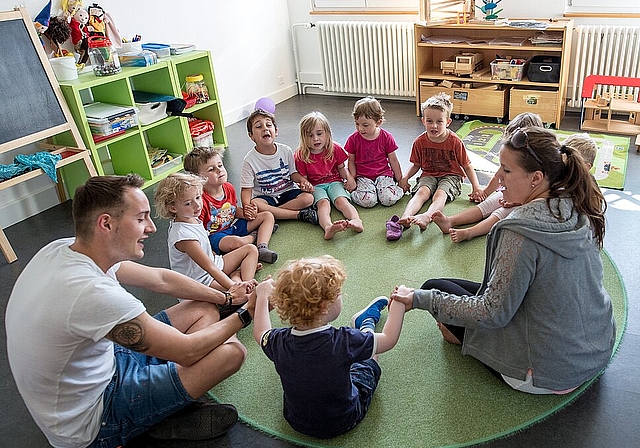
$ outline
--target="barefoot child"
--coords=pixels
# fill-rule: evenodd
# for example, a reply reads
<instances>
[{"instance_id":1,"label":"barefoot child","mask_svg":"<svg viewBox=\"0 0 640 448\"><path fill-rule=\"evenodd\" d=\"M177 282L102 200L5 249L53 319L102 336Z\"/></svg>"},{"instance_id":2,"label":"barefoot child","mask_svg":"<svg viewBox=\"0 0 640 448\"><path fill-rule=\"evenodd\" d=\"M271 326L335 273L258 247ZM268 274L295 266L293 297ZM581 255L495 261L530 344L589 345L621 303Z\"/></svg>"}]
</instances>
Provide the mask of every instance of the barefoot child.
<instances>
[{"instance_id":1,"label":"barefoot child","mask_svg":"<svg viewBox=\"0 0 640 448\"><path fill-rule=\"evenodd\" d=\"M277 253L267 248L271 235L277 229L273 215L266 211L246 216L242 207L237 206L237 197L233 185L229 183L226 170L222 161L222 150L210 147L196 147L185 156L184 165L185 170L202 177L206 179L203 192L203 206L200 218L209 234L209 240L215 253L225 253L255 242L258 248L259 262L274 263L277 259Z\"/></svg>"},{"instance_id":2,"label":"barefoot child","mask_svg":"<svg viewBox=\"0 0 640 448\"><path fill-rule=\"evenodd\" d=\"M222 256L213 254L206 232L199 217L202 209L202 186L205 180L191 173L175 173L168 176L159 183L154 194L155 205L158 216L170 220L168 239L169 258L171 269L181 273L210 287L225 291L227 309L232 305L232 299L228 291L232 286L242 281L254 281L255 272L261 265L258 261L258 251L254 245L245 245Z\"/></svg>"},{"instance_id":3,"label":"barefoot child","mask_svg":"<svg viewBox=\"0 0 640 448\"><path fill-rule=\"evenodd\" d=\"M294 161L293 152L289 146L275 142L278 132L275 116L271 113L262 109L256 109L247 119L247 128L249 137L254 141L255 147L247 153L244 159L241 174L241 199L245 212L245 216L249 219L260 211L269 211L277 220L286 219L296 219L316 225L318 224L317 212L312 206L313 202L312 185L297 172Z\"/></svg>"},{"instance_id":4,"label":"barefoot child","mask_svg":"<svg viewBox=\"0 0 640 448\"><path fill-rule=\"evenodd\" d=\"M381 333L375 333L375 326L380 319L381 311L390 303L386 297L378 297L352 318L352 327L335 327L329 324L338 317L342 309L342 287L346 279L345 267L340 261L328 255L315 258L305 258L292 261L277 274L276 280L268 279L256 286L257 299L254 320L254 336L266 355L273 361L284 391L284 417L294 430L310 436L325 439L338 436L352 429L364 418L381 375L376 355L392 349L399 339L405 311L412 308L412 303L402 297L391 302L387 320ZM269 314L270 300L283 321L288 321L293 327L272 329Z\"/></svg>"},{"instance_id":5,"label":"barefoot child","mask_svg":"<svg viewBox=\"0 0 640 448\"><path fill-rule=\"evenodd\" d=\"M356 209L350 202L350 196L344 187L344 182L353 183L354 179L345 164L349 158L342 148L333 141L330 127L327 118L321 113L316 111L308 114L301 119L299 127L300 133L299 146L294 154L296 167L301 176L308 180L314 188L313 193L318 215L319 224L324 229L324 240L331 240L336 233L350 228L357 232L364 231L362 222ZM344 215L346 219L331 222L331 203Z\"/></svg>"},{"instance_id":6,"label":"barefoot child","mask_svg":"<svg viewBox=\"0 0 640 448\"><path fill-rule=\"evenodd\" d=\"M432 219L444 234L449 234L452 241L456 243L488 234L495 223L509 215L517 204L505 204L502 198L502 192L498 190L498 182L495 175L482 192L489 196L475 206L449 217L438 211L433 214ZM526 112L515 116L505 129L503 138L508 139L517 129L529 126L544 127L541 117L537 114ZM458 226L472 223L478 223L473 226L466 228L455 228ZM470 195L470 200L474 200L474 196Z\"/></svg>"},{"instance_id":7,"label":"barefoot child","mask_svg":"<svg viewBox=\"0 0 640 448\"><path fill-rule=\"evenodd\" d=\"M351 192L351 197L354 203L362 207L369 208L375 206L378 202L385 206L392 206L401 199L405 192L396 182L402 177L402 170L395 152L398 148L393 136L381 127L384 122L384 110L379 101L371 97L359 99L354 105L353 114L356 130L346 141L344 148L349 155L348 169L356 181L346 183L346 190Z\"/></svg>"},{"instance_id":8,"label":"barefoot child","mask_svg":"<svg viewBox=\"0 0 640 448\"><path fill-rule=\"evenodd\" d=\"M461 183L466 174L471 184L475 197L484 195L463 143L457 135L447 128L451 122L450 115L453 107L449 95L439 93L426 100L422 105L422 122L426 131L416 138L413 144L410 157L411 166L401 180L399 185L404 189L409 189L409 179L420 170L421 174L412 192L413 195L400 218L395 215L387 222L387 240L398 240L402 234L401 226L407 228L412 225L418 225L423 231L432 220L434 212L442 210L446 202L454 200L461 192ZM429 198L432 202L424 213L417 214Z\"/></svg>"}]
</instances>

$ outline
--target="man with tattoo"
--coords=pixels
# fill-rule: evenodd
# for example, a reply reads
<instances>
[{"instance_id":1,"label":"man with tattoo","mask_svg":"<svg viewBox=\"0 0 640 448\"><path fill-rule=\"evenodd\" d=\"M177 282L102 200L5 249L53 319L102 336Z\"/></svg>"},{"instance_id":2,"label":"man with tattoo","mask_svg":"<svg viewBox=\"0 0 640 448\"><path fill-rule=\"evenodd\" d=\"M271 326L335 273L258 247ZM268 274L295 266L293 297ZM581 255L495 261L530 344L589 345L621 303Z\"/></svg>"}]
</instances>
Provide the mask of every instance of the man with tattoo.
<instances>
[{"instance_id":1,"label":"man with tattoo","mask_svg":"<svg viewBox=\"0 0 640 448\"><path fill-rule=\"evenodd\" d=\"M6 327L9 362L20 393L35 421L54 447L118 447L148 429L150 437L199 440L220 436L236 423L238 414L233 406L197 400L211 388L237 371L245 360L246 350L234 334L250 323L255 305L254 283L246 282L236 285L226 292L217 291L171 270L149 267L135 262L144 256L144 241L157 229L151 219L149 202L141 188L144 181L139 175L93 177L77 190L72 204L76 237L57 240L42 248L27 265L14 286L6 311ZM123 288L121 284L187 299L153 316L148 314L143 303ZM221 320L216 304L243 305L238 311Z\"/></svg>"}]
</instances>

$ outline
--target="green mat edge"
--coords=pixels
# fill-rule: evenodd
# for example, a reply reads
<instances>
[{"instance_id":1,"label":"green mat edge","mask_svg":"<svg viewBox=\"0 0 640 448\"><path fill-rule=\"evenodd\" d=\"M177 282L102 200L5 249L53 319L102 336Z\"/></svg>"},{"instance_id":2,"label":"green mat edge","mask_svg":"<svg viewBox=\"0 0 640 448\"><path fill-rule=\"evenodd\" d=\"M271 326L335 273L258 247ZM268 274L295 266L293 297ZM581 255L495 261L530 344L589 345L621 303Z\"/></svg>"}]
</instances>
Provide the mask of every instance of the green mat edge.
<instances>
[{"instance_id":1,"label":"green mat edge","mask_svg":"<svg viewBox=\"0 0 640 448\"><path fill-rule=\"evenodd\" d=\"M622 291L624 307L621 329L616 329L617 334L612 355L610 360L606 367L599 372L595 377L585 383L572 393L566 400L552 408L549 411L506 431L497 433L489 437L485 437L460 444L446 445L441 448L459 448L482 444L518 433L535 424L543 421L549 418L557 412L570 404L600 378L615 356L622 341L627 326L628 314L628 299L626 287L623 281L619 270L617 266L613 261L607 251L603 249L602 252L612 267L620 283ZM292 437L263 426L240 413L239 417L242 422L259 431L276 439L289 442L306 447L313 448L335 448L334 446L300 440L299 438ZM214 399L217 399L210 391L207 395Z\"/></svg>"}]
</instances>

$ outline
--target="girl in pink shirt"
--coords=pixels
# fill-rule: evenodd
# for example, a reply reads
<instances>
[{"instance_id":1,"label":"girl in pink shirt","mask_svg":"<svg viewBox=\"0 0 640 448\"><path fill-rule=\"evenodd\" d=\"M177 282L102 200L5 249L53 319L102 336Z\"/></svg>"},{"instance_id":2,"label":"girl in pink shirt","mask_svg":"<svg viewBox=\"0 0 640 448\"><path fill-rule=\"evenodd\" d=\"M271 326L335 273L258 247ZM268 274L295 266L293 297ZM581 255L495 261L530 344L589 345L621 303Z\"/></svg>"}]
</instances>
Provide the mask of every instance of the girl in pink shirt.
<instances>
[{"instance_id":1,"label":"girl in pink shirt","mask_svg":"<svg viewBox=\"0 0 640 448\"><path fill-rule=\"evenodd\" d=\"M378 202L385 206L391 206L400 200L406 191L397 184L402 178L402 169L395 152L398 148L394 137L380 126L384 121L384 110L377 99L370 97L359 99L355 104L353 114L356 130L346 141L345 149L349 156L348 169L356 181L352 184L346 184L347 190L351 191L351 197L354 203L360 206L368 208L375 206Z\"/></svg>"},{"instance_id":2,"label":"girl in pink shirt","mask_svg":"<svg viewBox=\"0 0 640 448\"><path fill-rule=\"evenodd\" d=\"M331 240L335 234L350 228L359 233L363 231L363 224L355 208L350 201L350 196L345 188L345 184L356 184L345 164L349 158L342 147L333 141L328 121L322 113L315 111L304 116L299 123L300 137L299 145L294 154L296 169L313 187L314 204L317 208L319 225L324 229L324 239ZM331 203L344 215L346 219L331 221Z\"/></svg>"}]
</instances>

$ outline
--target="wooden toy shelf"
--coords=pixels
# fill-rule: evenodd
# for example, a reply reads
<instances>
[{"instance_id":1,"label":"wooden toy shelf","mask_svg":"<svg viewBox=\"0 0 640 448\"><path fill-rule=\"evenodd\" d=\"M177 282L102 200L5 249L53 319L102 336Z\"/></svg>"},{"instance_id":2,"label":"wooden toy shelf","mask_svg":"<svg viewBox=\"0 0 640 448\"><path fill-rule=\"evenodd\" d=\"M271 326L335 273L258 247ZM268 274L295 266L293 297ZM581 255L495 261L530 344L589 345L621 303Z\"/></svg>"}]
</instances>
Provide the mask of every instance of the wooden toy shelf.
<instances>
[{"instance_id":1,"label":"wooden toy shelf","mask_svg":"<svg viewBox=\"0 0 640 448\"><path fill-rule=\"evenodd\" d=\"M580 129L594 131L609 132L619 134L635 135L640 133L640 104L632 99L613 99L602 101L602 99L587 99L584 104L584 117ZM624 115L628 119L623 119L617 118ZM601 105L598 104L599 100Z\"/></svg>"},{"instance_id":2,"label":"wooden toy shelf","mask_svg":"<svg viewBox=\"0 0 640 448\"><path fill-rule=\"evenodd\" d=\"M416 77L416 113L420 116L420 104L430 96L441 91L451 94L454 104L454 114L473 115L495 117L500 121L508 113L509 119L518 114L521 108L540 114L544 122L560 127L565 112L573 23L570 19L561 19L550 23L547 18L548 27L545 32L562 34L562 44L532 45L528 39L538 34L538 30L475 22L460 24L430 24L418 23L414 26ZM534 56L560 57L559 82L532 82L525 76L519 81L492 78L490 63L496 58L496 54L529 59ZM440 61L449 61L461 53L482 54L482 68L467 78L443 73ZM442 81L474 84L471 88L460 87L448 88ZM515 39L522 45L510 45Z\"/></svg>"},{"instance_id":3,"label":"wooden toy shelf","mask_svg":"<svg viewBox=\"0 0 640 448\"><path fill-rule=\"evenodd\" d=\"M605 93L604 95L595 95L596 86L640 87L640 78L597 75L589 75L584 79L581 95L582 100L580 130L602 131L628 135L638 135L635 145L640 145L640 105L632 94ZM620 118L626 115L626 119Z\"/></svg>"}]
</instances>

